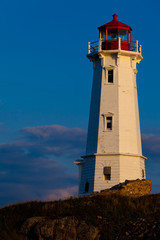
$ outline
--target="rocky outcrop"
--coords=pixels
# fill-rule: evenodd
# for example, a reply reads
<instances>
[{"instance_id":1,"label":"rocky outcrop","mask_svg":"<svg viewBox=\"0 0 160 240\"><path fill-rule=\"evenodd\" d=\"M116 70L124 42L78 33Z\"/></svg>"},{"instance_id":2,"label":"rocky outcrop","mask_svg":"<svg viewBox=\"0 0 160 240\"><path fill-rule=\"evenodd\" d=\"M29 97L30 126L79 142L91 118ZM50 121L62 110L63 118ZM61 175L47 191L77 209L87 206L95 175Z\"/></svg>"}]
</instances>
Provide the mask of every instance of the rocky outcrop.
<instances>
[{"instance_id":1,"label":"rocky outcrop","mask_svg":"<svg viewBox=\"0 0 160 240\"><path fill-rule=\"evenodd\" d=\"M84 197L76 198L72 198L63 201L47 202L30 202L1 209L0 216L0 227L1 231L0 235L0 239L7 240L11 239L22 240L100 240L110 240L140 240L138 239L156 240L160 239L159 235L160 231L160 194L150 194L151 188L151 180L139 180L126 181L115 186L110 189L105 190L100 193L95 193Z\"/></svg>"},{"instance_id":2,"label":"rocky outcrop","mask_svg":"<svg viewBox=\"0 0 160 240\"><path fill-rule=\"evenodd\" d=\"M78 220L73 217L66 217L58 219L48 219L44 217L33 217L28 219L23 223L21 227L20 232L27 240L78 240L99 240L99 232L97 228L93 226L89 225L88 225L83 221L79 222Z\"/></svg>"},{"instance_id":3,"label":"rocky outcrop","mask_svg":"<svg viewBox=\"0 0 160 240\"><path fill-rule=\"evenodd\" d=\"M145 179L141 180L137 179L138 180L130 180L132 181L127 180L123 183L116 185L109 189L103 190L102 193L118 193L127 196L138 196L136 197L140 196L149 195L151 192L151 180L149 179Z\"/></svg>"},{"instance_id":4,"label":"rocky outcrop","mask_svg":"<svg viewBox=\"0 0 160 240\"><path fill-rule=\"evenodd\" d=\"M20 230L20 234L21 233L25 235L28 235L31 230L33 227L34 226L38 223L41 222L45 221L46 218L44 217L34 217L27 219L22 225Z\"/></svg>"},{"instance_id":5,"label":"rocky outcrop","mask_svg":"<svg viewBox=\"0 0 160 240\"><path fill-rule=\"evenodd\" d=\"M135 221L131 221L122 229L120 235L115 239L118 240L140 240L146 240L144 239L151 240L156 240L160 239L159 237L160 229L160 223L159 214L156 218L155 214L154 216L151 216L146 219L144 218L139 218Z\"/></svg>"}]
</instances>

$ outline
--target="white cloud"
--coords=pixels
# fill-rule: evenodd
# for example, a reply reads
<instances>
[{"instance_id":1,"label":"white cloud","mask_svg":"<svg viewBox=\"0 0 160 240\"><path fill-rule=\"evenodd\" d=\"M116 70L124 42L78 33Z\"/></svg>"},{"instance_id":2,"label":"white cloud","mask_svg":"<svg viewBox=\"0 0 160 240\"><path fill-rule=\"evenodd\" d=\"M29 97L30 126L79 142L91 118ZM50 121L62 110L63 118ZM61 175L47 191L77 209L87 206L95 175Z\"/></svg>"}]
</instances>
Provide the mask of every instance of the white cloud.
<instances>
[{"instance_id":1,"label":"white cloud","mask_svg":"<svg viewBox=\"0 0 160 240\"><path fill-rule=\"evenodd\" d=\"M44 198L49 201L63 199L69 198L71 196L76 196L78 193L78 187L77 185L75 186L66 188L58 189L50 191L50 193Z\"/></svg>"}]
</instances>

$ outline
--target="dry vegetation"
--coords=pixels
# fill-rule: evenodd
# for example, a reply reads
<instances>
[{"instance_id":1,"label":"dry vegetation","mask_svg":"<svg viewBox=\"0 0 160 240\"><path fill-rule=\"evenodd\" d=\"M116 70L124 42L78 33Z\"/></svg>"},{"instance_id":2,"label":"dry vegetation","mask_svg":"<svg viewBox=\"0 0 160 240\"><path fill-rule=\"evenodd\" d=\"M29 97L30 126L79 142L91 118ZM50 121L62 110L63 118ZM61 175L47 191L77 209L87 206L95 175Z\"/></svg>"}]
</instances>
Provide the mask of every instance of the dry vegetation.
<instances>
[{"instance_id":1,"label":"dry vegetation","mask_svg":"<svg viewBox=\"0 0 160 240\"><path fill-rule=\"evenodd\" d=\"M84 220L88 224L98 227L100 234L100 239L110 240L111 239L137 239L159 239L160 233L160 194L154 194L136 198L124 196L117 194L109 193L111 194L94 194L87 197L75 198L71 198L67 200L62 200L51 202L29 202L13 205L0 209L0 239L7 240L11 239L16 240L23 239L19 232L20 227L24 221L28 218L36 216L45 216L50 219L55 219L67 216L73 216L80 221Z\"/></svg>"}]
</instances>

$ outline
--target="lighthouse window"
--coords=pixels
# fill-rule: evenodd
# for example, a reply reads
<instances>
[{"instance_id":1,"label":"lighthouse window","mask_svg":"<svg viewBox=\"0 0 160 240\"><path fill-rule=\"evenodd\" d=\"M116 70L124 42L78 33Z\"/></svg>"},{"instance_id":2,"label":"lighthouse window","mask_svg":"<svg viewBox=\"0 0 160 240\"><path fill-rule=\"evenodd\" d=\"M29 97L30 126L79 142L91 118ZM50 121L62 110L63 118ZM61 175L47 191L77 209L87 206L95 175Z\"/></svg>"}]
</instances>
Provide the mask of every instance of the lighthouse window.
<instances>
[{"instance_id":1,"label":"lighthouse window","mask_svg":"<svg viewBox=\"0 0 160 240\"><path fill-rule=\"evenodd\" d=\"M122 41L127 41L127 30L121 29L119 29L119 33L118 31L119 35L119 37L120 37Z\"/></svg>"},{"instance_id":2,"label":"lighthouse window","mask_svg":"<svg viewBox=\"0 0 160 240\"><path fill-rule=\"evenodd\" d=\"M108 70L108 83L113 83L113 68L112 70Z\"/></svg>"},{"instance_id":3,"label":"lighthouse window","mask_svg":"<svg viewBox=\"0 0 160 240\"><path fill-rule=\"evenodd\" d=\"M145 177L144 170L143 168L142 170L142 178L144 178Z\"/></svg>"},{"instance_id":4,"label":"lighthouse window","mask_svg":"<svg viewBox=\"0 0 160 240\"><path fill-rule=\"evenodd\" d=\"M108 29L107 32L107 40L117 40L117 37L118 29Z\"/></svg>"},{"instance_id":5,"label":"lighthouse window","mask_svg":"<svg viewBox=\"0 0 160 240\"><path fill-rule=\"evenodd\" d=\"M103 172L104 176L104 180L111 180L111 167L104 167Z\"/></svg>"},{"instance_id":6,"label":"lighthouse window","mask_svg":"<svg viewBox=\"0 0 160 240\"><path fill-rule=\"evenodd\" d=\"M112 130L112 116L108 116L106 117L106 121L107 127L106 125L107 129L108 130Z\"/></svg>"},{"instance_id":7,"label":"lighthouse window","mask_svg":"<svg viewBox=\"0 0 160 240\"><path fill-rule=\"evenodd\" d=\"M88 193L89 191L89 184L90 183L86 182L85 187L85 192Z\"/></svg>"}]
</instances>

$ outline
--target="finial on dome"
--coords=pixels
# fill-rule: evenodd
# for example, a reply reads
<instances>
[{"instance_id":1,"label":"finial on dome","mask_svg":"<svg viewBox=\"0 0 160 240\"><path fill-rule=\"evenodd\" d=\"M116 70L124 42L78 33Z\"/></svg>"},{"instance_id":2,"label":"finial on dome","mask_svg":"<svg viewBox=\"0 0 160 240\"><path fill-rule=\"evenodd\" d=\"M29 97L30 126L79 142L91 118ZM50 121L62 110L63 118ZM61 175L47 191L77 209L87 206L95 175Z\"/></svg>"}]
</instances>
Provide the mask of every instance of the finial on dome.
<instances>
[{"instance_id":1,"label":"finial on dome","mask_svg":"<svg viewBox=\"0 0 160 240\"><path fill-rule=\"evenodd\" d=\"M118 15L116 14L111 15L113 16L113 20L117 20Z\"/></svg>"}]
</instances>

